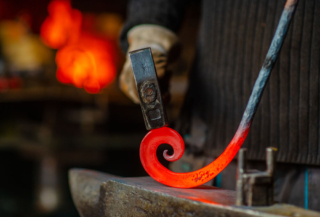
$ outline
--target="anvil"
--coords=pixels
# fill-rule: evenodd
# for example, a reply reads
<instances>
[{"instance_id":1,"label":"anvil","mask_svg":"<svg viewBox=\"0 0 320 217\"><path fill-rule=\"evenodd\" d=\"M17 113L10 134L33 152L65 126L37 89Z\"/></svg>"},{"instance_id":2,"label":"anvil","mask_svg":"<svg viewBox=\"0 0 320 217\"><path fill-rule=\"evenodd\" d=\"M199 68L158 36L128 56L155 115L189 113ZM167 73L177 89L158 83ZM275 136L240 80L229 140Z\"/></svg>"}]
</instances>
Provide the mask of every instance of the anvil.
<instances>
[{"instance_id":1,"label":"anvil","mask_svg":"<svg viewBox=\"0 0 320 217\"><path fill-rule=\"evenodd\" d=\"M229 190L224 190L216 187L206 186L201 186L190 189L182 189L169 187L155 181L149 177L123 178L90 170L80 169L73 169L69 171L69 179L72 196L75 205L81 217L97 217L130 216L134 217L147 216L195 216L199 217L204 216L245 216L256 217L260 216L267 217L290 216L296 216L319 217L320 213L307 210L290 205L284 204L280 204L264 207L257 207L235 206L236 196L235 191Z\"/></svg>"}]
</instances>

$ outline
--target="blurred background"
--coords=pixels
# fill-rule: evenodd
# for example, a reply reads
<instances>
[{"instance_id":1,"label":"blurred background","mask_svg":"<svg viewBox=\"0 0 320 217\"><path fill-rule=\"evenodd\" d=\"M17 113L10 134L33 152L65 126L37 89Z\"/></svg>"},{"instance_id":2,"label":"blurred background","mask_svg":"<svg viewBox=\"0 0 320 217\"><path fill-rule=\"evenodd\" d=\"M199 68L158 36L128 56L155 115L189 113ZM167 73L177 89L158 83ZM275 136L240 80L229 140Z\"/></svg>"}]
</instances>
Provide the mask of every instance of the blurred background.
<instances>
[{"instance_id":1,"label":"blurred background","mask_svg":"<svg viewBox=\"0 0 320 217\"><path fill-rule=\"evenodd\" d=\"M91 1L83 0L66 1L60 0L0 0L0 164L0 217L26 216L79 216L73 204L68 185L68 170L74 167L87 168L126 177L142 176L146 175L139 158L139 145L146 132L139 104L135 106L118 88L118 76L124 62L125 54L120 50L118 39L123 24L126 18L127 0L95 0ZM175 73L171 81L172 100L167 109L170 122L174 123L178 116L187 86L187 76L194 54L199 18L199 4L194 2L188 8L185 21L179 34L184 48L181 59L171 67Z\"/></svg>"}]
</instances>

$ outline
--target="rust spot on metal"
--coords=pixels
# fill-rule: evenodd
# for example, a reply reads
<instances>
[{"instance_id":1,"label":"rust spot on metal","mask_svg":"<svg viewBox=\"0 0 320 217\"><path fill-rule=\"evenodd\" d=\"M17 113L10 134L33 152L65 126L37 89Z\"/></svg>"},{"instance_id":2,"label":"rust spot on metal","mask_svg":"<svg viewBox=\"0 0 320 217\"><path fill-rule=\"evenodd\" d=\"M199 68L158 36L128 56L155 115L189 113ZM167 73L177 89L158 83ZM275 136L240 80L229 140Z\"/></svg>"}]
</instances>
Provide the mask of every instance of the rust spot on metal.
<instances>
[{"instance_id":1,"label":"rust spot on metal","mask_svg":"<svg viewBox=\"0 0 320 217\"><path fill-rule=\"evenodd\" d=\"M143 100L145 103L149 103L154 102L157 96L157 91L154 83L150 82L148 82L148 81L144 83L141 88L141 96Z\"/></svg>"}]
</instances>

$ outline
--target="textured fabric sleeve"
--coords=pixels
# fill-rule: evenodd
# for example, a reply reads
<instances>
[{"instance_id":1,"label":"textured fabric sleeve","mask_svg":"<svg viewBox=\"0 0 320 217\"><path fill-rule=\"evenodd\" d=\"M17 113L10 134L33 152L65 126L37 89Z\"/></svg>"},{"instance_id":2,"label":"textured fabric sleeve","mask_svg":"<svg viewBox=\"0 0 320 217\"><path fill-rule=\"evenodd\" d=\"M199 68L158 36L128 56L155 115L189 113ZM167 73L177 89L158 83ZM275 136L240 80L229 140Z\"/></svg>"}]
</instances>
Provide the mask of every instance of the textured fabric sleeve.
<instances>
[{"instance_id":1,"label":"textured fabric sleeve","mask_svg":"<svg viewBox=\"0 0 320 217\"><path fill-rule=\"evenodd\" d=\"M179 29L183 20L184 16L185 8L189 1L187 0L130 0L128 4L128 12L127 20L123 28L120 36L120 40L121 48L126 52L128 48L127 33L132 27L142 24L154 24L162 26L167 28L175 32Z\"/></svg>"}]
</instances>

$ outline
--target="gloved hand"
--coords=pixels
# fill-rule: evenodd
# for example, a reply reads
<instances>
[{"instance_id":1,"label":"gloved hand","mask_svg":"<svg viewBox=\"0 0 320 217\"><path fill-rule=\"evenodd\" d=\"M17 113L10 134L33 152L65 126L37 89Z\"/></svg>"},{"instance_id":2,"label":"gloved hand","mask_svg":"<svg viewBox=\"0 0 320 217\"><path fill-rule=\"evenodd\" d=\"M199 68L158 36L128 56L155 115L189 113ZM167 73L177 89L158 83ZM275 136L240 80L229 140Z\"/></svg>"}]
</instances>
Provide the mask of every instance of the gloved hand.
<instances>
[{"instance_id":1,"label":"gloved hand","mask_svg":"<svg viewBox=\"0 0 320 217\"><path fill-rule=\"evenodd\" d=\"M163 27L156 25L146 24L144 25L140 25L133 28L129 31L127 35L129 46L128 52L134 50L150 47L152 52L161 90L164 98L168 99L169 94L168 90L169 84L170 72L167 71L168 64L175 60L179 55L181 46L180 46L178 38L175 33ZM119 78L120 88L133 102L138 104L140 102L135 84L134 77L131 66L131 61L127 52L126 60Z\"/></svg>"}]
</instances>

